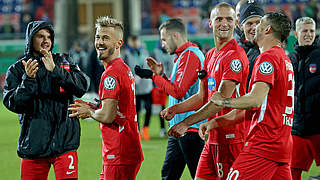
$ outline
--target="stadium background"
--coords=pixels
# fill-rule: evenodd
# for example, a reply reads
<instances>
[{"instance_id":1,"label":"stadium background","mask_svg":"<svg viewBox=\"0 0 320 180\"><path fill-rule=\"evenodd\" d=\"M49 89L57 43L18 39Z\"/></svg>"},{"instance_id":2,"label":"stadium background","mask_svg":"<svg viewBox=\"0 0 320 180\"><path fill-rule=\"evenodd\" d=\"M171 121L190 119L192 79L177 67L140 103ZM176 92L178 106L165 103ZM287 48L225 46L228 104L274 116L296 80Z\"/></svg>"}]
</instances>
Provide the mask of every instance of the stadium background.
<instances>
[{"instance_id":1,"label":"stadium background","mask_svg":"<svg viewBox=\"0 0 320 180\"><path fill-rule=\"evenodd\" d=\"M2 96L3 82L6 71L10 64L14 63L19 56L23 55L25 41L24 36L27 23L32 20L47 20L54 24L56 34L54 51L65 52L69 52L73 47L75 41L79 41L83 52L86 53L93 49L94 23L95 19L99 16L108 15L123 21L125 25L125 39L131 34L139 35L146 49L151 53L156 47L159 41L159 36L157 28L161 22L171 17L181 17L187 25L189 39L200 43L204 51L213 47L213 41L212 34L208 25L209 12L213 6L222 1L206 0L0 0L0 97ZM16 115L7 111L1 101L0 110L0 118L1 122L0 131L0 179L18 179L19 175L19 159L16 154L16 143L19 133L19 128ZM82 133L81 146L79 150L79 165L80 179L97 179L101 164L101 145L98 124L94 122L86 121L82 121ZM145 160L139 173L137 179L160 179L160 169L164 156L166 145L166 140L159 138L158 116L153 115L151 121L151 141L146 141L142 142ZM318 25L320 20L320 0L260 0L265 12L272 11L284 11L293 21L302 16L308 16L314 18ZM287 52L292 52L296 40L291 32L287 45ZM226 2L235 5L239 0L227 0ZM181 179L190 179L189 175L186 171ZM317 174L316 170L312 168L310 174L313 175ZM52 172L49 179L53 179ZM307 179L306 172L303 179Z\"/></svg>"}]
</instances>

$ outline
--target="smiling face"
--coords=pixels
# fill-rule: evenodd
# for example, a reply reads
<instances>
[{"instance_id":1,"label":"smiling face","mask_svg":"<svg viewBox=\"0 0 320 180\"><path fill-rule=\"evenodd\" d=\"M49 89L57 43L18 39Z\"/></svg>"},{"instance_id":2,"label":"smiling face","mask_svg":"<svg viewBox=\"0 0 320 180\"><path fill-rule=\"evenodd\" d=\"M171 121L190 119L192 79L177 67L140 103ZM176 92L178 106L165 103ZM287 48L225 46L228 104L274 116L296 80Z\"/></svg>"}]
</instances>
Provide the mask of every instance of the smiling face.
<instances>
[{"instance_id":1,"label":"smiling face","mask_svg":"<svg viewBox=\"0 0 320 180\"><path fill-rule=\"evenodd\" d=\"M32 41L33 50L33 55L38 56L40 54L40 50L43 49L50 51L51 47L52 47L52 43L50 31L47 29L41 29L33 36Z\"/></svg>"},{"instance_id":2,"label":"smiling face","mask_svg":"<svg viewBox=\"0 0 320 180\"><path fill-rule=\"evenodd\" d=\"M244 32L246 40L252 42L253 42L254 37L256 33L256 28L257 24L259 24L261 18L259 17L253 17L248 19L242 24L242 28Z\"/></svg>"},{"instance_id":3,"label":"smiling face","mask_svg":"<svg viewBox=\"0 0 320 180\"><path fill-rule=\"evenodd\" d=\"M228 39L232 37L235 26L236 19L235 18L235 10L229 7L221 7L219 8L215 8L211 13L210 23L209 24L213 31L214 36L218 38L219 39Z\"/></svg>"},{"instance_id":4,"label":"smiling face","mask_svg":"<svg viewBox=\"0 0 320 180\"><path fill-rule=\"evenodd\" d=\"M116 45L118 41L117 34L114 27L99 27L96 29L95 42L95 46L97 53L97 55L100 60L104 60L106 59L111 60L113 59L113 55L116 49Z\"/></svg>"},{"instance_id":5,"label":"smiling face","mask_svg":"<svg viewBox=\"0 0 320 180\"><path fill-rule=\"evenodd\" d=\"M316 34L316 31L315 24L301 24L297 26L296 29L295 35L298 41L299 46L303 46L312 45L313 41L314 42Z\"/></svg>"}]
</instances>

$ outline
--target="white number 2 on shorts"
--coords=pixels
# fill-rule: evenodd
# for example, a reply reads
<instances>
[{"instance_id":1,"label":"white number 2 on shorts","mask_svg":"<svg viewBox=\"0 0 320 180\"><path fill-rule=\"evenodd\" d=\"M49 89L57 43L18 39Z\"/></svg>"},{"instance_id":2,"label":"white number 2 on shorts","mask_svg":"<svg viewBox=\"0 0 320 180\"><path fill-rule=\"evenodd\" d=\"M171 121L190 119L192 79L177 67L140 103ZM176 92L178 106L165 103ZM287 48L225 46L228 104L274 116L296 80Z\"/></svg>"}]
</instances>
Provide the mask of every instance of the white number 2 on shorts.
<instances>
[{"instance_id":1,"label":"white number 2 on shorts","mask_svg":"<svg viewBox=\"0 0 320 180\"><path fill-rule=\"evenodd\" d=\"M69 160L71 160L69 165L69 169L75 169L75 167L73 165L74 160L72 155L70 155L67 157L71 159Z\"/></svg>"}]
</instances>

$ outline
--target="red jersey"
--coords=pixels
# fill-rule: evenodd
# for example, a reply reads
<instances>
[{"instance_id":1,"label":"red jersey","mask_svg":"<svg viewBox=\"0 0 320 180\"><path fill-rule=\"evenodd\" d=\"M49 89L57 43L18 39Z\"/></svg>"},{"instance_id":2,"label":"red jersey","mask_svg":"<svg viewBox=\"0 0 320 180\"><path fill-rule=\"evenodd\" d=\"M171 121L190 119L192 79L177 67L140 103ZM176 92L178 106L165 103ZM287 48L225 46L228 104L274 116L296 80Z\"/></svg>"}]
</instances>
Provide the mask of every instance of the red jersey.
<instances>
[{"instance_id":1,"label":"red jersey","mask_svg":"<svg viewBox=\"0 0 320 180\"><path fill-rule=\"evenodd\" d=\"M215 47L206 53L204 64L204 68L208 74L206 78L202 79L208 89L208 100L209 102L213 93L217 91L219 87L222 80L232 80L238 83L232 97L238 97L244 95L246 91L246 82L247 80L249 63L245 52L237 43L233 38L222 48L218 52ZM245 132L245 126L243 122L234 126L216 128L210 131L209 136L209 144L228 144L239 143L244 142ZM222 115L226 114L233 109L229 108L224 108L219 112L209 118L209 120Z\"/></svg>"},{"instance_id":2,"label":"red jersey","mask_svg":"<svg viewBox=\"0 0 320 180\"><path fill-rule=\"evenodd\" d=\"M293 103L294 91L293 89L294 85L293 68L291 62L283 49L277 46L275 46L258 56L253 71L249 88L251 90L253 84L259 81L268 83L271 87L261 107L255 109L247 110L246 119L251 119L251 124L248 136L244 147L244 151L249 152L268 159L278 162L282 162L289 163L292 146L292 142L291 131L293 119Z\"/></svg>"},{"instance_id":3,"label":"red jersey","mask_svg":"<svg viewBox=\"0 0 320 180\"><path fill-rule=\"evenodd\" d=\"M183 54L179 62L176 75L176 79L173 84L168 80L164 78L160 75L153 75L152 79L155 84L163 91L173 97L177 99L182 99L186 94L190 87L191 86L198 80L198 74L197 76L198 70L202 69L201 68L201 63L198 56L193 52L192 51L188 51ZM194 44L188 41L188 42L183 45L177 49L176 49L175 53L178 57L173 61L176 62L181 53L190 46L198 47Z\"/></svg>"},{"instance_id":4,"label":"red jersey","mask_svg":"<svg viewBox=\"0 0 320 180\"><path fill-rule=\"evenodd\" d=\"M103 165L110 165L135 164L142 161L143 157L138 133L135 102L135 88L134 77L130 69L121 58L117 58L108 63L101 78L99 90L99 98L102 100L108 98L118 100L117 113L115 121L110 124L106 124L100 123L100 127L102 135L103 145L102 153L103 155Z\"/></svg>"}]
</instances>

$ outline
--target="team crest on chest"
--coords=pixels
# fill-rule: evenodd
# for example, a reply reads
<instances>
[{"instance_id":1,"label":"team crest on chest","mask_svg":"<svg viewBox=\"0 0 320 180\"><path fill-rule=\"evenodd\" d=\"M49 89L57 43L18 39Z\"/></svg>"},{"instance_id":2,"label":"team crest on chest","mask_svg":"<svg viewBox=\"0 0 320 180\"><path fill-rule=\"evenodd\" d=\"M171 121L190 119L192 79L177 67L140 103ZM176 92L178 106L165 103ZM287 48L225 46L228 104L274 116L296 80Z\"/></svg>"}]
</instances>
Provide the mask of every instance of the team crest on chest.
<instances>
[{"instance_id":1,"label":"team crest on chest","mask_svg":"<svg viewBox=\"0 0 320 180\"><path fill-rule=\"evenodd\" d=\"M116 85L116 79L113 77L111 76L109 76L105 78L104 83L104 88L108 90L112 90L115 89Z\"/></svg>"},{"instance_id":2,"label":"team crest on chest","mask_svg":"<svg viewBox=\"0 0 320 180\"><path fill-rule=\"evenodd\" d=\"M309 70L311 73L315 73L317 69L317 65L315 64L310 64L309 66Z\"/></svg>"},{"instance_id":3,"label":"team crest on chest","mask_svg":"<svg viewBox=\"0 0 320 180\"><path fill-rule=\"evenodd\" d=\"M235 73L239 73L240 72L242 68L242 64L240 60L239 59L235 59L231 61L230 66L231 70L235 72Z\"/></svg>"},{"instance_id":4,"label":"team crest on chest","mask_svg":"<svg viewBox=\"0 0 320 180\"><path fill-rule=\"evenodd\" d=\"M268 75L273 73L273 65L269 62L266 61L264 62L259 65L259 69L260 73L265 74L263 75Z\"/></svg>"}]
</instances>

